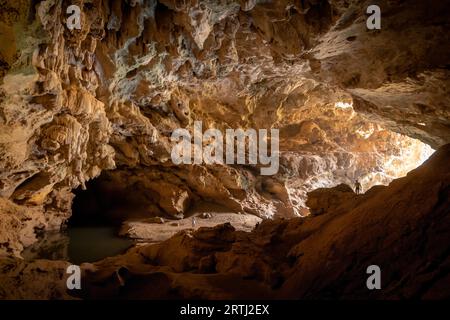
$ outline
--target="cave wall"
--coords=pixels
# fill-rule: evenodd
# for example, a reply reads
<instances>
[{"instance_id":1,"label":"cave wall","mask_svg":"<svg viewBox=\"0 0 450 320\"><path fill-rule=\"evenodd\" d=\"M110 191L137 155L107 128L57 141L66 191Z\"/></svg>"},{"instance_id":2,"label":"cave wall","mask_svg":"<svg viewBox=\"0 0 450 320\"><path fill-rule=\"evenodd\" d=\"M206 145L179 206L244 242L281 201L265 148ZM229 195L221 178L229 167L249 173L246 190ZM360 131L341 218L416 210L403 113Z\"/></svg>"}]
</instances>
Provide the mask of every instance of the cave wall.
<instances>
[{"instance_id":1,"label":"cave wall","mask_svg":"<svg viewBox=\"0 0 450 320\"><path fill-rule=\"evenodd\" d=\"M448 27L447 1L377 1L382 8L382 31L369 31L365 27L367 1L223 1L195 1L182 5L176 1L104 1L46 1L4 1L1 14L0 69L0 178L2 245L1 252L18 255L23 247L32 243L38 230L56 230L71 214L72 190L103 173L115 181L142 186L143 192L155 193L148 215L166 214L179 218L192 202L200 200L216 201L234 212L244 211L263 217L306 215L306 192L319 187L328 187L361 179L366 190L375 183L386 184L422 162L423 145L410 137L419 139L435 148L450 142L449 115ZM204 128L280 128L280 172L273 177L260 176L256 167L211 165L175 166L170 162L171 132L180 127L191 129L194 120L202 120ZM66 8L70 3L82 7L81 31L65 28ZM351 108L336 107L343 102Z\"/></svg>"},{"instance_id":2,"label":"cave wall","mask_svg":"<svg viewBox=\"0 0 450 320\"><path fill-rule=\"evenodd\" d=\"M450 144L440 148L420 167L387 186L378 186L357 197L347 185L315 190L309 194L308 204L314 213L305 218L263 220L252 232L237 231L228 223L209 228L187 229L160 243L136 246L123 254L96 262L82 264L82 289L68 292L64 272L68 262L41 260L26 262L16 259L0 259L0 298L19 299L75 299L259 299L360 300L364 299L413 300L448 299L450 278L450 168ZM378 265L381 271L381 290L368 290L366 283L368 278L367 267L371 265Z\"/></svg>"}]
</instances>

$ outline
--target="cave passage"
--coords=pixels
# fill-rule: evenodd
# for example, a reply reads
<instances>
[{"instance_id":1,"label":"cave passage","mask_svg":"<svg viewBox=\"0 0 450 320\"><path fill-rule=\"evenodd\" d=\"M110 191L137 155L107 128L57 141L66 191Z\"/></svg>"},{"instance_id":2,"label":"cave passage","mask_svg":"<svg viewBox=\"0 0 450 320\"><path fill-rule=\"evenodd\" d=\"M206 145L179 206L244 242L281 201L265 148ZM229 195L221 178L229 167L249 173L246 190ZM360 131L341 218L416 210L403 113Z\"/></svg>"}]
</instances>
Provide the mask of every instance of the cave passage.
<instances>
[{"instance_id":1,"label":"cave passage","mask_svg":"<svg viewBox=\"0 0 450 320\"><path fill-rule=\"evenodd\" d=\"M85 262L94 262L123 253L135 242L129 238L119 236L119 231L125 221L141 221L163 214L155 212L151 202L159 198L142 184L126 180L122 182L114 178L113 172L104 172L98 178L88 181L84 190L80 187L72 191L75 195L72 205L72 215L68 221L65 229L59 232L49 232L43 235L39 241L24 250L23 256L27 260L40 259L63 260L78 264ZM404 175L424 162L434 151L428 145L418 142L409 147L404 149L399 145L399 154L387 156L379 172L371 172L367 173L346 171L344 176L359 177L364 193L373 186L381 184L389 184L392 179ZM152 235L163 234L168 230L179 230L171 225L170 218L167 223L163 225L151 223L147 225L147 229ZM326 174L323 178L320 174L316 176L318 186L326 184ZM354 179L350 179L345 183L353 188ZM175 222L182 228L183 222ZM222 219L217 214L216 219ZM185 228L191 228L189 223Z\"/></svg>"},{"instance_id":2,"label":"cave passage","mask_svg":"<svg viewBox=\"0 0 450 320\"><path fill-rule=\"evenodd\" d=\"M67 227L59 232L50 232L43 234L41 238L31 246L25 249L23 256L25 260L43 259L56 260L64 260L76 264L80 264L86 262L94 262L102 259L120 254L133 245L133 240L118 236L119 228L121 224L121 220L116 217L111 213L111 209L115 207L120 199L120 195L109 193L104 188L104 184L100 183L98 179L94 179L86 184L87 189L82 191L81 187L73 191L75 195L72 206L72 213L71 217L67 222Z\"/></svg>"},{"instance_id":3,"label":"cave passage","mask_svg":"<svg viewBox=\"0 0 450 320\"><path fill-rule=\"evenodd\" d=\"M120 189L116 189L114 183L104 178L104 173L97 178L86 182L86 191L79 187L73 191L75 196L72 205L72 214L67 223L69 229L84 227L111 227L118 228L121 224L124 216L123 211L127 201L124 194Z\"/></svg>"},{"instance_id":4,"label":"cave passage","mask_svg":"<svg viewBox=\"0 0 450 320\"><path fill-rule=\"evenodd\" d=\"M67 224L67 229L65 232L69 238L68 249L68 255L69 261L78 264L84 262L94 262L104 258L117 255L122 253L133 244L132 240L118 236L119 229L121 221L110 215L110 209L115 203L112 199L116 200L120 198L113 194L109 194L102 189L102 185L95 179L87 183L86 191L79 188L73 191L75 195L72 206L72 215Z\"/></svg>"}]
</instances>

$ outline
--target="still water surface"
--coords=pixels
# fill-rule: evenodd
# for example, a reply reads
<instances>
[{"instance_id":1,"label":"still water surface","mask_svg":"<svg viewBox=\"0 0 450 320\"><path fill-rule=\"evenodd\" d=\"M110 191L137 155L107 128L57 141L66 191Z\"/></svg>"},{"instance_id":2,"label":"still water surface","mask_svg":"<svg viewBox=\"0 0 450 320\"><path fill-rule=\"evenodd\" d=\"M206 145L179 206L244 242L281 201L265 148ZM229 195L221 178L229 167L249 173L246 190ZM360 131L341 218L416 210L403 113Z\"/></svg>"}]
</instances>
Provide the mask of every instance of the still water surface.
<instances>
[{"instance_id":1,"label":"still water surface","mask_svg":"<svg viewBox=\"0 0 450 320\"><path fill-rule=\"evenodd\" d=\"M23 252L23 257L27 260L39 259L62 260L70 261L75 264L80 264L84 262L94 262L108 257L117 255L122 253L132 245L134 241L117 236L117 230L113 227L98 226L91 227L79 226L68 228L66 231L58 233L48 233L43 238Z\"/></svg>"}]
</instances>

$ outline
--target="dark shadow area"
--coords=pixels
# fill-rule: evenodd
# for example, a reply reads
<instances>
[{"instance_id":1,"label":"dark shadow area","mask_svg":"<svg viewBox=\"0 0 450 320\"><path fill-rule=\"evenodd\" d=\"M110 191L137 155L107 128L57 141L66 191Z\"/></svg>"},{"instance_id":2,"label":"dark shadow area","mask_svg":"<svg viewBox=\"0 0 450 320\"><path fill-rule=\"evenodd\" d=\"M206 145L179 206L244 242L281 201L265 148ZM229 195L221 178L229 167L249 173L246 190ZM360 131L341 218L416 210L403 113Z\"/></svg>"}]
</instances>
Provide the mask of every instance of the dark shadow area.
<instances>
[{"instance_id":1,"label":"dark shadow area","mask_svg":"<svg viewBox=\"0 0 450 320\"><path fill-rule=\"evenodd\" d=\"M134 243L129 239L118 236L119 229L122 221L119 217L120 213L115 212L113 208L122 208L125 206L123 193L117 190L116 186L112 186L107 179L101 178L89 181L86 185L86 190L82 190L81 187L73 191L75 195L72 206L72 215L67 224L67 229L65 232L70 239L68 247L68 254L70 261L74 263L93 262L110 256L114 256L122 253Z\"/></svg>"},{"instance_id":2,"label":"dark shadow area","mask_svg":"<svg viewBox=\"0 0 450 320\"><path fill-rule=\"evenodd\" d=\"M115 187L108 184L108 181L101 177L102 178L94 179L86 183L86 190L82 190L81 186L73 191L75 195L72 206L72 215L68 222L68 227L70 228L83 226L84 227L90 226L91 227L110 226L119 227L122 221L119 217L120 213L115 212L115 208L124 208L126 200L123 193Z\"/></svg>"},{"instance_id":3,"label":"dark shadow area","mask_svg":"<svg viewBox=\"0 0 450 320\"><path fill-rule=\"evenodd\" d=\"M85 226L112 226L118 228L124 221L164 215L161 209L158 205L160 199L158 193L146 186L144 181L135 178L135 174L117 170L104 172L97 178L86 183L86 190L82 190L81 186L73 191L75 195L72 206L72 215L68 222L68 227Z\"/></svg>"},{"instance_id":4,"label":"dark shadow area","mask_svg":"<svg viewBox=\"0 0 450 320\"><path fill-rule=\"evenodd\" d=\"M111 214L114 208L123 208L124 197L114 188L110 188L107 180L95 179L86 184L87 189L83 190L79 188L73 191L75 195L72 206L72 215L67 224L67 228L59 232L52 232L44 233L36 243L25 249L23 255L26 260L44 259L55 260L65 260L75 264L80 264L86 262L93 262L122 253L132 245L133 241L127 238L119 237L118 233L122 220L118 218L118 215Z\"/></svg>"}]
</instances>

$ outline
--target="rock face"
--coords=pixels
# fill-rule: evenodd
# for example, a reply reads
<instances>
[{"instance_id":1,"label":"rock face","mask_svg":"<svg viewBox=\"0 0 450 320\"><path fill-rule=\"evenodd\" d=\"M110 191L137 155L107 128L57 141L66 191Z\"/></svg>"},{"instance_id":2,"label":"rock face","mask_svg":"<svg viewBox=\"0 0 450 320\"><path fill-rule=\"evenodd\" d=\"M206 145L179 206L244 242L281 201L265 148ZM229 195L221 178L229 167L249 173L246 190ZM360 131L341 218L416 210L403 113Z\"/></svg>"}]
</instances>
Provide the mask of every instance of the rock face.
<instances>
[{"instance_id":1,"label":"rock face","mask_svg":"<svg viewBox=\"0 0 450 320\"><path fill-rule=\"evenodd\" d=\"M24 247L31 245L42 232L60 229L70 216L74 188L90 189L98 201L115 203L111 216L118 220L158 217L182 219L191 206L206 200L228 208L230 212L242 212L264 218L289 218L308 215L307 192L342 184L353 185L356 178L374 198L390 191L369 188L379 184L386 185L419 165L436 149L450 142L449 14L450 1L394 0L376 1L382 9L382 30L366 29L366 9L372 1L317 0L243 1L198 0L189 2L170 0L137 0L133 1L77 0L70 3L81 8L80 29L67 28L67 2L58 0L32 1L3 0L0 23L0 255L19 256ZM260 175L260 165L188 164L176 165L171 161L172 131L183 127L192 132L194 121L202 121L203 129L279 129L280 169L276 175ZM338 188L333 194L320 190L311 194L309 205L313 214L328 217L330 208L339 208L339 199L348 199L345 209L350 225L359 219L355 210L360 207L349 190ZM301 219L263 223L270 234L304 224ZM234 268L207 255L200 268L195 257L189 266L209 270L213 263L218 263L220 272ZM276 287L285 275L269 275L270 265L258 277ZM227 251L235 241L228 239L216 248ZM315 267L322 257L310 256ZM175 275L165 275L160 285ZM300 271L297 280L306 281ZM371 225L360 225L369 232ZM294 287L279 291L294 292ZM384 221L381 212L376 221Z\"/></svg>"},{"instance_id":2,"label":"rock face","mask_svg":"<svg viewBox=\"0 0 450 320\"><path fill-rule=\"evenodd\" d=\"M450 170L448 163L450 156L450 144L439 150L424 166L409 173L407 177L396 180L387 187L377 187L363 195L347 198L341 197L341 203L333 202L320 216L285 220L265 220L250 233L235 231L228 223L210 229L202 228L195 232L182 232L160 244L141 247L132 250L123 256L99 262L95 266L95 271L86 272L86 289L83 293L84 297L96 298L110 295L125 298L135 297L184 298L233 298L241 296L247 298L387 298L391 299L410 298L450 298L447 287L450 282L449 273L450 256L448 246L450 239ZM366 286L367 266L377 264L382 270L382 290L369 291ZM102 281L113 281L116 272L121 271L125 282L102 294L97 291L102 285ZM343 192L339 186L327 193L332 196ZM161 291L150 288L148 283L157 283ZM235 285L224 285L225 280Z\"/></svg>"},{"instance_id":3,"label":"rock face","mask_svg":"<svg viewBox=\"0 0 450 320\"><path fill-rule=\"evenodd\" d=\"M66 284L67 275L66 270L70 263L62 261L39 260L29 263L20 260L9 258L4 258L0 260L0 299L27 299L38 300L61 299L70 300L74 298L68 294Z\"/></svg>"},{"instance_id":4,"label":"rock face","mask_svg":"<svg viewBox=\"0 0 450 320\"><path fill-rule=\"evenodd\" d=\"M83 264L83 288L76 296L83 298L136 298L143 299L160 298L221 299L241 298L252 299L258 298L359 299L448 299L450 294L448 290L450 257L448 246L450 239L450 168L448 164L450 157L450 145L446 145L437 151L424 165L386 187L376 187L365 194L349 198L341 197L341 202L333 201L320 215L303 218L265 220L251 232L236 231L229 223L210 228L201 228L196 231L186 230L159 244L142 246L131 249L124 255L106 259L93 264ZM7 297L16 297L19 293L15 282L30 276L26 273L16 278L12 277L16 269L12 268L0 279ZM369 265L378 265L382 271L382 290L368 290L366 286L367 275L366 270ZM348 192L339 186L326 192L321 190L321 198L335 199L336 194ZM55 271L58 266L51 266L49 273ZM54 282L56 286L64 280Z\"/></svg>"},{"instance_id":5,"label":"rock face","mask_svg":"<svg viewBox=\"0 0 450 320\"><path fill-rule=\"evenodd\" d=\"M101 180L117 182L125 193L131 189L148 196L141 208L148 217L162 215L181 218L189 206L200 200L213 201L235 212L243 211L263 217L307 215L306 192L360 179L365 190L376 184L385 184L420 164L431 152L430 148L396 131L429 143L435 148L449 141L448 118L448 33L442 31L449 18L444 12L445 1L436 2L439 8L429 11L421 0L406 4L398 1L383 1L383 29L379 33L365 29L365 3L340 1L277 1L273 3L198 1L183 5L175 1L74 1L81 8L81 30L66 28L67 13L62 1L48 0L38 2L6 1L2 15L0 114L0 193L3 198L41 213L35 226L47 230L57 229L70 216L71 190L104 173ZM260 176L254 166L202 165L175 166L170 159L172 130L182 127L192 130L194 120L203 121L203 128L280 129L281 168L276 176ZM6 244L10 249L24 244ZM396 32L401 26L404 31L400 37ZM428 16L418 18L423 11Z\"/></svg>"}]
</instances>

